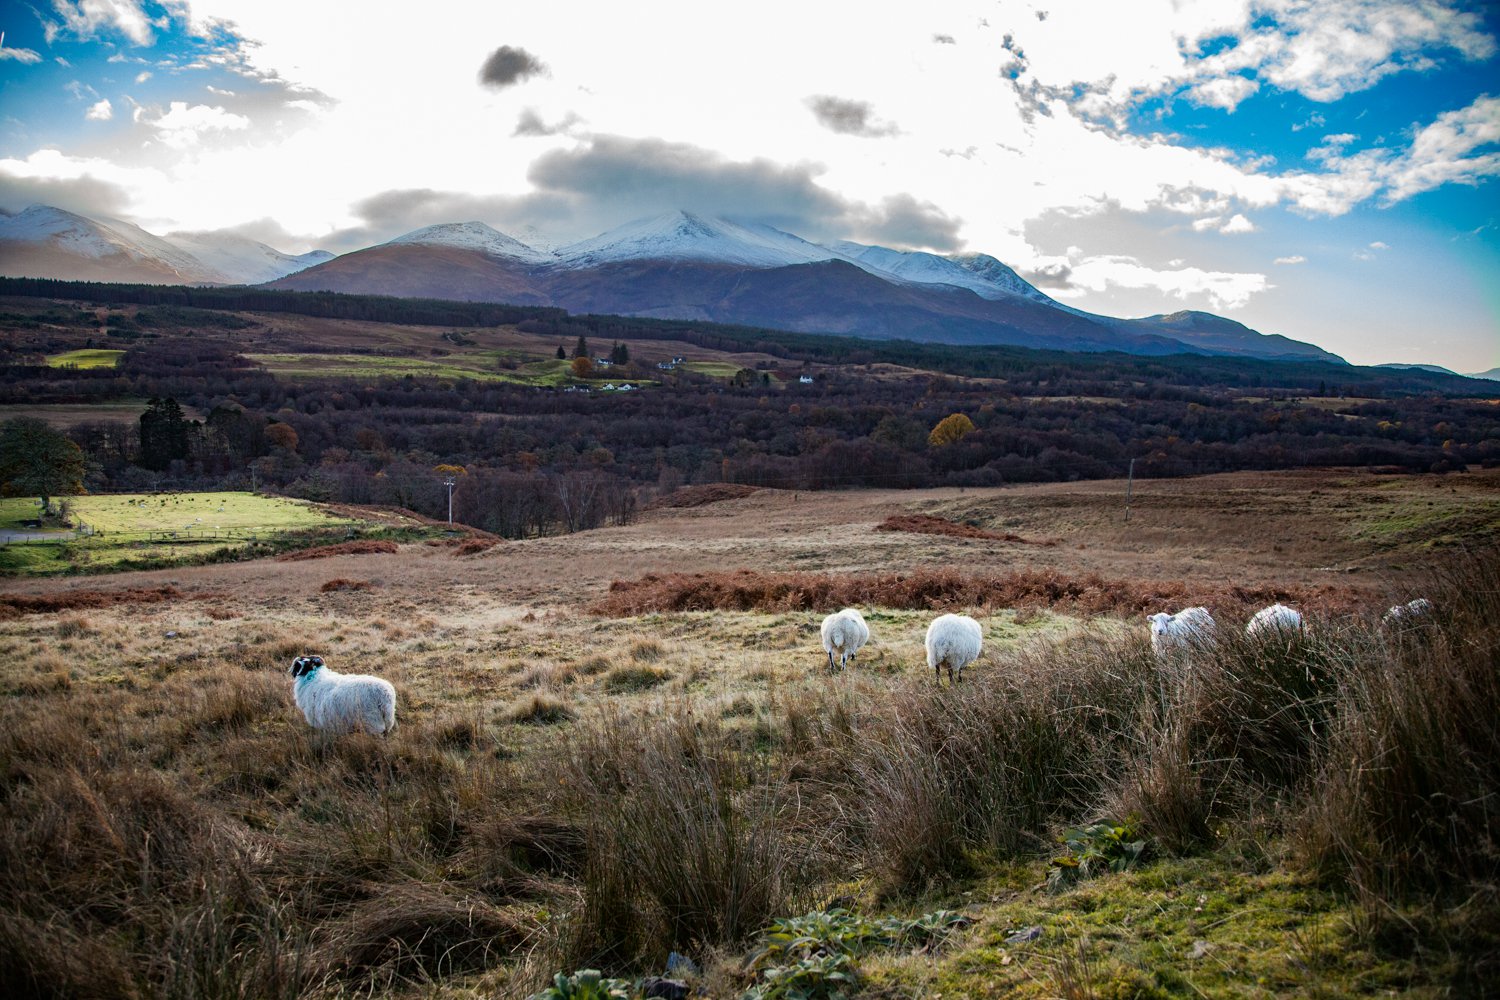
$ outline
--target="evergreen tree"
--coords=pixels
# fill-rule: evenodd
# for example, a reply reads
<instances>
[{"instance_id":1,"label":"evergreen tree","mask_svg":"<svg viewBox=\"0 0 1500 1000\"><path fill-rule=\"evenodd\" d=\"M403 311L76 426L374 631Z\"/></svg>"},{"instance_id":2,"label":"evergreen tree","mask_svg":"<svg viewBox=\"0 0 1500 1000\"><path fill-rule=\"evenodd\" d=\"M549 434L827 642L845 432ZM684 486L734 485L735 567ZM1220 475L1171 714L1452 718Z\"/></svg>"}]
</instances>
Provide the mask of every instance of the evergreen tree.
<instances>
[{"instance_id":1,"label":"evergreen tree","mask_svg":"<svg viewBox=\"0 0 1500 1000\"><path fill-rule=\"evenodd\" d=\"M560 344L557 349L556 354L556 358L560 360L564 360L568 357L564 346Z\"/></svg>"},{"instance_id":2,"label":"evergreen tree","mask_svg":"<svg viewBox=\"0 0 1500 1000\"><path fill-rule=\"evenodd\" d=\"M585 336L580 334L577 340L573 353L573 358L585 357L589 357L589 350Z\"/></svg>"},{"instance_id":3,"label":"evergreen tree","mask_svg":"<svg viewBox=\"0 0 1500 1000\"><path fill-rule=\"evenodd\" d=\"M141 451L139 465L157 471L167 470L173 460L188 458L190 424L174 398L161 399L153 397L148 403L147 411L140 417Z\"/></svg>"},{"instance_id":4,"label":"evergreen tree","mask_svg":"<svg viewBox=\"0 0 1500 1000\"><path fill-rule=\"evenodd\" d=\"M610 359L612 363L619 365L628 364L630 360L628 348L624 343L616 342L611 351Z\"/></svg>"}]
</instances>

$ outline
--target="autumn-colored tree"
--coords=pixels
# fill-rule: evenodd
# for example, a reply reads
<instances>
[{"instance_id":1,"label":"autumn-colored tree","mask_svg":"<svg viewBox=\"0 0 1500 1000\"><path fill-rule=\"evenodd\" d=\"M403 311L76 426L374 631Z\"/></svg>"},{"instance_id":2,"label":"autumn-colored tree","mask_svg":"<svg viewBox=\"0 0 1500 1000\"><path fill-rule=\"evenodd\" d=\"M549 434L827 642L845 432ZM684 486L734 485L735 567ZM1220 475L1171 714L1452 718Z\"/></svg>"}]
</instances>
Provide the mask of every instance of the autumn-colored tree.
<instances>
[{"instance_id":1,"label":"autumn-colored tree","mask_svg":"<svg viewBox=\"0 0 1500 1000\"><path fill-rule=\"evenodd\" d=\"M573 358L570 366L573 376L582 379L591 377L594 372L594 366L590 358L581 355Z\"/></svg>"},{"instance_id":2,"label":"autumn-colored tree","mask_svg":"<svg viewBox=\"0 0 1500 1000\"><path fill-rule=\"evenodd\" d=\"M938 447L954 443L961 439L966 435L976 429L974 423L967 415L960 413L954 413L940 420L933 428L928 437L928 442L931 446Z\"/></svg>"},{"instance_id":3,"label":"autumn-colored tree","mask_svg":"<svg viewBox=\"0 0 1500 1000\"><path fill-rule=\"evenodd\" d=\"M434 467L433 471L444 476L463 476L468 474L466 467L462 465L443 463Z\"/></svg>"},{"instance_id":4,"label":"autumn-colored tree","mask_svg":"<svg viewBox=\"0 0 1500 1000\"><path fill-rule=\"evenodd\" d=\"M299 440L297 433L291 425L281 422L273 422L266 427L265 438L272 446L282 448L290 452L295 451Z\"/></svg>"}]
</instances>

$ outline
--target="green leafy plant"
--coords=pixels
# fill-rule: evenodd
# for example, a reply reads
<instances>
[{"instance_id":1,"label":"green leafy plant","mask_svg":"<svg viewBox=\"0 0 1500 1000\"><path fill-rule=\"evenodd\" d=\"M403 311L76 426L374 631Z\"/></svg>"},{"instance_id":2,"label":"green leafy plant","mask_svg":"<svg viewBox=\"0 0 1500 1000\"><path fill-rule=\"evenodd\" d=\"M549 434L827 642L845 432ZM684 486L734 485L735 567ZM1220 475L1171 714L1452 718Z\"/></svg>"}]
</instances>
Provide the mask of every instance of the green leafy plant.
<instances>
[{"instance_id":1,"label":"green leafy plant","mask_svg":"<svg viewBox=\"0 0 1500 1000\"><path fill-rule=\"evenodd\" d=\"M1050 888L1059 889L1091 877L1104 868L1117 872L1127 871L1140 861L1146 847L1146 840L1138 838L1138 830L1133 816L1117 824L1106 821L1066 830L1061 838L1069 853L1051 860L1048 880Z\"/></svg>"},{"instance_id":2,"label":"green leafy plant","mask_svg":"<svg viewBox=\"0 0 1500 1000\"><path fill-rule=\"evenodd\" d=\"M542 991L531 996L527 1000L631 1000L631 985L624 980L605 978L599 970L583 969L568 975L560 972L555 975L553 985Z\"/></svg>"},{"instance_id":3,"label":"green leafy plant","mask_svg":"<svg viewBox=\"0 0 1500 1000\"><path fill-rule=\"evenodd\" d=\"M843 953L821 953L803 958L790 965L769 967L762 972L763 981L750 989L742 996L742 1000L845 1000L859 980L851 956Z\"/></svg>"}]
</instances>

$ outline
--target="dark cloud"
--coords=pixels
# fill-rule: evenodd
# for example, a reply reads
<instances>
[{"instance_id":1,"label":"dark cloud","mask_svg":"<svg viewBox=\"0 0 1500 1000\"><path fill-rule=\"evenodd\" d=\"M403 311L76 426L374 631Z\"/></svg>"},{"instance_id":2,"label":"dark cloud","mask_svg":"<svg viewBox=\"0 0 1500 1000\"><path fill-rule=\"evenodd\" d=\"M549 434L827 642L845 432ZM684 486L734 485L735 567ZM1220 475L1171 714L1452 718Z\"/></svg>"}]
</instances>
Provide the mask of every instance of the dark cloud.
<instances>
[{"instance_id":1,"label":"dark cloud","mask_svg":"<svg viewBox=\"0 0 1500 1000\"><path fill-rule=\"evenodd\" d=\"M374 245L429 225L476 220L508 233L528 224L547 231L567 221L571 213L565 200L544 193L516 196L487 196L419 188L384 191L357 201L351 207L351 212L362 220L362 224L333 232L315 241L318 247L341 253Z\"/></svg>"},{"instance_id":2,"label":"dark cloud","mask_svg":"<svg viewBox=\"0 0 1500 1000\"><path fill-rule=\"evenodd\" d=\"M1054 264L1043 266L1023 273L1022 277L1034 286L1041 288L1067 289L1072 287L1071 276L1072 270L1070 266L1065 264Z\"/></svg>"},{"instance_id":3,"label":"dark cloud","mask_svg":"<svg viewBox=\"0 0 1500 1000\"><path fill-rule=\"evenodd\" d=\"M601 230L633 218L676 209L751 219L779 227L796 223L822 224L842 216L847 208L841 199L814 183L822 168L812 164L781 165L768 160L732 161L700 147L653 138L638 139L596 135L587 145L573 149L548 151L531 164L527 178L541 190L568 198L577 206L580 219L597 219Z\"/></svg>"},{"instance_id":4,"label":"dark cloud","mask_svg":"<svg viewBox=\"0 0 1500 1000\"><path fill-rule=\"evenodd\" d=\"M316 240L319 247L341 252L378 243L429 224L478 220L515 236L530 226L561 243L588 238L635 219L678 209L769 225L817 242L846 238L942 251L957 249L959 221L905 193L873 205L847 199L816 183L824 168L814 163L783 164L764 159L736 160L697 146L658 139L592 135L572 148L548 151L531 163L527 176L535 190L520 196L477 196L422 188L386 191L360 200L350 207L362 224Z\"/></svg>"},{"instance_id":5,"label":"dark cloud","mask_svg":"<svg viewBox=\"0 0 1500 1000\"><path fill-rule=\"evenodd\" d=\"M932 41L937 44L955 45L956 43L954 36L946 34L933 34Z\"/></svg>"},{"instance_id":6,"label":"dark cloud","mask_svg":"<svg viewBox=\"0 0 1500 1000\"><path fill-rule=\"evenodd\" d=\"M894 135L899 131L894 124L887 122L878 122L874 119L872 106L867 102L846 99L825 95L817 95L807 99L807 103L820 123L835 133L855 135L863 137L880 137Z\"/></svg>"},{"instance_id":7,"label":"dark cloud","mask_svg":"<svg viewBox=\"0 0 1500 1000\"><path fill-rule=\"evenodd\" d=\"M533 55L522 48L502 45L487 58L480 70L479 77L482 84L499 89L517 84L529 78L546 72L546 66Z\"/></svg>"},{"instance_id":8,"label":"dark cloud","mask_svg":"<svg viewBox=\"0 0 1500 1000\"><path fill-rule=\"evenodd\" d=\"M554 124L548 125L533 108L525 108L520 115L511 136L518 137L534 137L564 134L583 120L575 113L570 112Z\"/></svg>"},{"instance_id":9,"label":"dark cloud","mask_svg":"<svg viewBox=\"0 0 1500 1000\"><path fill-rule=\"evenodd\" d=\"M125 212L129 199L125 190L116 184L90 177L71 179L16 177L0 173L0 209L13 214L36 204L51 206L93 218L119 215Z\"/></svg>"},{"instance_id":10,"label":"dark cloud","mask_svg":"<svg viewBox=\"0 0 1500 1000\"><path fill-rule=\"evenodd\" d=\"M853 214L864 217L857 224L856 239L899 248L926 249L941 252L952 252L961 248L958 232L962 221L949 216L932 203L918 200L909 194L903 193L885 198L878 208L866 208Z\"/></svg>"},{"instance_id":11,"label":"dark cloud","mask_svg":"<svg viewBox=\"0 0 1500 1000\"><path fill-rule=\"evenodd\" d=\"M592 235L634 218L676 209L763 223L814 241L850 238L944 251L958 248L959 221L943 214L937 207L902 193L873 206L841 197L816 183L823 167L809 163L786 165L763 159L734 161L700 147L662 140L595 136L586 146L543 154L532 165L527 176L543 193L566 199L573 207L573 219L584 235Z\"/></svg>"}]
</instances>

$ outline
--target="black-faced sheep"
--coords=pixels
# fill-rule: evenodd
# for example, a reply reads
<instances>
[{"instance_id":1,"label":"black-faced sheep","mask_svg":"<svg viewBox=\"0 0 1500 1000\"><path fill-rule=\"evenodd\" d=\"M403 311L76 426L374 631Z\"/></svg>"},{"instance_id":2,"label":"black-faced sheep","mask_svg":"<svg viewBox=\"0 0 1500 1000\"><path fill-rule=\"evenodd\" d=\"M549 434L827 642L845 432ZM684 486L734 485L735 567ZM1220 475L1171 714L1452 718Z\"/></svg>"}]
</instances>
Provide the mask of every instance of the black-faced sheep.
<instances>
[{"instance_id":1,"label":"black-faced sheep","mask_svg":"<svg viewBox=\"0 0 1500 1000\"><path fill-rule=\"evenodd\" d=\"M345 732L360 729L379 736L395 727L395 690L387 680L368 675L345 675L328 668L321 656L303 656L295 659L290 671L294 679L294 700L310 725L319 730Z\"/></svg>"}]
</instances>

